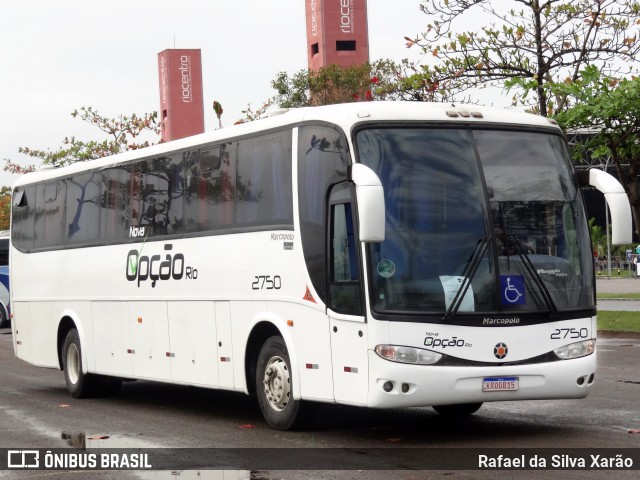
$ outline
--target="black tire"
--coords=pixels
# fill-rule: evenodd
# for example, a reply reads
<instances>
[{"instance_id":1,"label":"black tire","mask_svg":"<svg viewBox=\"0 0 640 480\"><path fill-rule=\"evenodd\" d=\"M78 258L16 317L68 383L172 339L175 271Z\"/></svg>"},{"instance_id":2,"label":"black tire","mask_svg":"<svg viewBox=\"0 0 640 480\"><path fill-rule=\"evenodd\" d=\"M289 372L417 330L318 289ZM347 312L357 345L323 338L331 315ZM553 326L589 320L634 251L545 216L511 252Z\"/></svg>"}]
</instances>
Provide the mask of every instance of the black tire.
<instances>
[{"instance_id":1,"label":"black tire","mask_svg":"<svg viewBox=\"0 0 640 480\"><path fill-rule=\"evenodd\" d=\"M479 402L480 403L457 404L451 405L447 405L433 406L434 410L443 416L453 418L458 418L465 417L471 415L480 409L483 403Z\"/></svg>"},{"instance_id":2,"label":"black tire","mask_svg":"<svg viewBox=\"0 0 640 480\"><path fill-rule=\"evenodd\" d=\"M7 314L6 308L2 305L0 303L0 328L8 328L10 325L10 321Z\"/></svg>"},{"instance_id":3,"label":"black tire","mask_svg":"<svg viewBox=\"0 0 640 480\"><path fill-rule=\"evenodd\" d=\"M122 380L118 378L83 373L82 368L82 352L79 335L76 329L71 329L66 336L62 351L62 361L66 386L71 396L75 398L83 398L101 396L109 396L117 394L120 390L122 384Z\"/></svg>"},{"instance_id":4,"label":"black tire","mask_svg":"<svg viewBox=\"0 0 640 480\"><path fill-rule=\"evenodd\" d=\"M65 380L67 388L71 396L75 398L84 398L94 396L97 392L97 385L95 380L91 375L83 373L82 356L81 345L79 335L76 329L71 329L67 334L62 350L62 362Z\"/></svg>"},{"instance_id":5,"label":"black tire","mask_svg":"<svg viewBox=\"0 0 640 480\"><path fill-rule=\"evenodd\" d=\"M273 336L265 341L258 357L256 372L256 392L260 409L269 426L277 430L289 430L302 428L311 420L315 405L293 399L291 372L291 364L286 345L281 336Z\"/></svg>"}]
</instances>

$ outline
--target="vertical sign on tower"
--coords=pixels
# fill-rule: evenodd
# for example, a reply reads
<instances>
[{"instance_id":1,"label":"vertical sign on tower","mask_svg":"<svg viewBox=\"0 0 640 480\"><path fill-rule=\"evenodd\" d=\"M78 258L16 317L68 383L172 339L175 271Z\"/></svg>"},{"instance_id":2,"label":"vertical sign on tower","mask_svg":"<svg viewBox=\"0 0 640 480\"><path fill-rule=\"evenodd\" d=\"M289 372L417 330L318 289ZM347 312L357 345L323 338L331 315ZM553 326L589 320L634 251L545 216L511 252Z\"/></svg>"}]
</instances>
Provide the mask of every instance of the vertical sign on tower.
<instances>
[{"instance_id":1,"label":"vertical sign on tower","mask_svg":"<svg viewBox=\"0 0 640 480\"><path fill-rule=\"evenodd\" d=\"M366 0L306 0L307 48L309 69L318 71L322 67L335 64L345 67L353 65L361 65L369 61L369 51Z\"/></svg>"},{"instance_id":2,"label":"vertical sign on tower","mask_svg":"<svg viewBox=\"0 0 640 480\"><path fill-rule=\"evenodd\" d=\"M168 49L158 54L159 81L160 93L160 114L162 125L161 137L163 141L169 141L197 134L204 132L204 116L201 53L199 49Z\"/></svg>"}]
</instances>

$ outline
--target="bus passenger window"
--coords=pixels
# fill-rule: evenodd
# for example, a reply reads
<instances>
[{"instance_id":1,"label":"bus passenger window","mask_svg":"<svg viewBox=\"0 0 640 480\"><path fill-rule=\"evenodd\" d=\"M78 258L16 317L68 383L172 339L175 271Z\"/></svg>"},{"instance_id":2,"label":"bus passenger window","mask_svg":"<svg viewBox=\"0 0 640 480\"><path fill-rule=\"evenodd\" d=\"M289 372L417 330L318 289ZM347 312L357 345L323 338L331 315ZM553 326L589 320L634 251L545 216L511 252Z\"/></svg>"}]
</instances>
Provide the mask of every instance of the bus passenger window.
<instances>
[{"instance_id":1,"label":"bus passenger window","mask_svg":"<svg viewBox=\"0 0 640 480\"><path fill-rule=\"evenodd\" d=\"M100 211L100 175L97 171L92 173L77 174L66 180L67 195L65 217L65 232L66 236L65 243L71 245L86 244L99 241Z\"/></svg>"},{"instance_id":2,"label":"bus passenger window","mask_svg":"<svg viewBox=\"0 0 640 480\"><path fill-rule=\"evenodd\" d=\"M66 192L66 185L64 180L45 183L39 186L36 193L36 204L34 248L39 248L56 247L64 242L64 219Z\"/></svg>"},{"instance_id":3,"label":"bus passenger window","mask_svg":"<svg viewBox=\"0 0 640 480\"><path fill-rule=\"evenodd\" d=\"M36 206L36 186L28 186L21 190L15 190L13 201L11 229L12 231L12 242L19 250L28 252L33 248L34 236L34 229Z\"/></svg>"},{"instance_id":4,"label":"bus passenger window","mask_svg":"<svg viewBox=\"0 0 640 480\"><path fill-rule=\"evenodd\" d=\"M293 224L292 190L291 183L291 131L283 131L257 137L239 140L238 146L235 205L235 228L263 228L269 226L273 228L286 228Z\"/></svg>"},{"instance_id":5,"label":"bus passenger window","mask_svg":"<svg viewBox=\"0 0 640 480\"><path fill-rule=\"evenodd\" d=\"M128 238L129 230L129 217L128 206L126 201L127 187L130 175L128 167L125 165L108 168L102 171L100 180L101 184L100 197L100 238L104 241L121 241Z\"/></svg>"},{"instance_id":6,"label":"bus passenger window","mask_svg":"<svg viewBox=\"0 0 640 480\"><path fill-rule=\"evenodd\" d=\"M184 181L184 213L183 228L185 233L191 233L216 230L229 230L233 228L234 197L235 187L235 143L208 146L185 154Z\"/></svg>"},{"instance_id":7,"label":"bus passenger window","mask_svg":"<svg viewBox=\"0 0 640 480\"><path fill-rule=\"evenodd\" d=\"M151 226L153 235L168 235L182 233L183 201L183 188L180 181L182 174L182 153L171 156L164 156L149 161L149 166L144 177L144 187L141 193L141 213L140 226Z\"/></svg>"}]
</instances>

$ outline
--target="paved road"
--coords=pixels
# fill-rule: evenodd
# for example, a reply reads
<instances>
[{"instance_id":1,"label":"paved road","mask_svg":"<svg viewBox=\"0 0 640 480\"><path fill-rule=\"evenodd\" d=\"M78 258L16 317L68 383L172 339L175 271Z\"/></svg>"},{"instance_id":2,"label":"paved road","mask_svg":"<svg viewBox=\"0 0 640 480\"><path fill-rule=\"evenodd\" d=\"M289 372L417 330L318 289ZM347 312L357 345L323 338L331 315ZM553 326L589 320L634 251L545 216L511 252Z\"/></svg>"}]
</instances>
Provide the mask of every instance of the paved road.
<instances>
[{"instance_id":1,"label":"paved road","mask_svg":"<svg viewBox=\"0 0 640 480\"><path fill-rule=\"evenodd\" d=\"M145 382L126 383L119 397L79 400L68 397L61 372L33 367L14 358L10 331L2 330L0 336L0 448L67 448L77 440L106 437L101 446L158 447L281 447L293 454L296 448L346 447L359 449L374 448L434 448L438 449L495 448L507 452L509 448L640 448L640 410L640 340L603 338L598 341L599 364L593 393L585 400L528 401L485 404L476 415L464 420L452 420L438 416L431 408L420 408L380 411L346 407L322 406L310 430L301 432L275 432L265 425L253 399L241 394ZM426 472L365 470L361 471L291 471L247 472L246 478L268 480L338 479L342 480L507 479L564 479L637 478L637 472L569 471L491 471L453 470ZM103 480L176 478L170 475L153 477L148 473L128 472L83 473L34 471L30 472L0 472L0 478L39 479L99 478ZM173 472L183 478L221 479L206 471L202 475Z\"/></svg>"},{"instance_id":2,"label":"paved road","mask_svg":"<svg viewBox=\"0 0 640 480\"><path fill-rule=\"evenodd\" d=\"M640 279L628 278L619 278L613 277L611 278L597 278L596 283L596 291L599 293L640 293Z\"/></svg>"},{"instance_id":3,"label":"paved road","mask_svg":"<svg viewBox=\"0 0 640 480\"><path fill-rule=\"evenodd\" d=\"M597 293L617 294L640 293L640 279L630 278L619 278L613 277L609 279L605 278L598 278L596 282L596 289ZM636 311L640 312L640 301L632 300L597 300L597 309L611 311Z\"/></svg>"},{"instance_id":4,"label":"paved road","mask_svg":"<svg viewBox=\"0 0 640 480\"><path fill-rule=\"evenodd\" d=\"M597 300L597 306L598 310L609 311L631 311L640 312L640 301L620 300Z\"/></svg>"}]
</instances>

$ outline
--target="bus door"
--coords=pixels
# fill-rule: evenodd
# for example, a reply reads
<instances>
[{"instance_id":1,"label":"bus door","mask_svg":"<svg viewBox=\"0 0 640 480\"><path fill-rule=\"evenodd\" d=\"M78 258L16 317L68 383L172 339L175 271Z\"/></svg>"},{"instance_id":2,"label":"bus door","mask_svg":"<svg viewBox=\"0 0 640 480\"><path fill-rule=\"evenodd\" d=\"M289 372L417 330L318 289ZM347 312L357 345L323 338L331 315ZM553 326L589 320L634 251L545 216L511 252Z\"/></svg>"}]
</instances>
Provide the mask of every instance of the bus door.
<instances>
[{"instance_id":1,"label":"bus door","mask_svg":"<svg viewBox=\"0 0 640 480\"><path fill-rule=\"evenodd\" d=\"M332 361L335 400L343 403L366 404L368 392L367 335L364 311L361 262L355 225L354 188L352 184L342 183L332 189L329 201L329 223L328 256L329 266L327 303L330 326Z\"/></svg>"}]
</instances>

